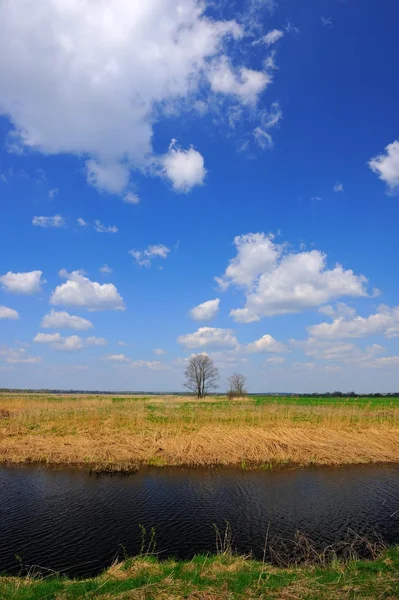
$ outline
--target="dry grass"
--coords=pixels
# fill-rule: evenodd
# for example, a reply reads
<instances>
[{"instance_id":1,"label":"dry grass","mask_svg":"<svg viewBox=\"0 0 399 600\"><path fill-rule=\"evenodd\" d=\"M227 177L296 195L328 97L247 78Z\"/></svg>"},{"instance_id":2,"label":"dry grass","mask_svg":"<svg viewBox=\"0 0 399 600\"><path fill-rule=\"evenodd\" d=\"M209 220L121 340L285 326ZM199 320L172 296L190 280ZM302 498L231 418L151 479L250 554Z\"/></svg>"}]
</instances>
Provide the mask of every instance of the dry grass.
<instances>
[{"instance_id":1,"label":"dry grass","mask_svg":"<svg viewBox=\"0 0 399 600\"><path fill-rule=\"evenodd\" d=\"M201 403L191 398L156 397L152 398L96 396L62 396L1 394L0 399L0 462L4 464L35 463L40 462L51 465L74 465L100 469L131 470L141 465L233 466L270 468L275 465L337 465L376 462L399 462L399 402L377 403L366 401L338 401L298 403L283 398L265 400L243 399L232 401L213 398Z\"/></svg>"}]
</instances>

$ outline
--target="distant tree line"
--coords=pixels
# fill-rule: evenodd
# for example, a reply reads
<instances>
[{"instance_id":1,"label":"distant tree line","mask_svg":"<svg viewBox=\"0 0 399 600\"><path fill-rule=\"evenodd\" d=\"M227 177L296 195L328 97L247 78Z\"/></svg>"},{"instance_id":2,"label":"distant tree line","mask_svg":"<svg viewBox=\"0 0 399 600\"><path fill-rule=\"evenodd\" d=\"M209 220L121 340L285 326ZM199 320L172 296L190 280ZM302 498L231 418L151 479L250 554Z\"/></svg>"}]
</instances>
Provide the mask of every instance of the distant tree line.
<instances>
[{"instance_id":1,"label":"distant tree line","mask_svg":"<svg viewBox=\"0 0 399 600\"><path fill-rule=\"evenodd\" d=\"M363 393L359 394L353 391L349 392L336 391L332 392L285 393L281 392L264 392L248 393L246 390L246 379L244 375L235 372L228 380L228 388L226 392L220 392L221 396L225 395L231 398L243 396L249 396L253 397L260 396L302 397L333 398L399 398L399 392L378 393ZM85 395L89 394L96 395L131 395L158 396L167 394L178 396L184 396L188 392L176 392L170 391L154 392L135 390L116 391L102 390L51 389L47 388L36 389L30 388L0 388L0 393L61 394ZM206 371L212 375L211 381L207 380L204 387L192 388L187 385L187 376L185 386L199 397L203 397L218 388L219 373L210 358L211 365L206 361Z\"/></svg>"}]
</instances>

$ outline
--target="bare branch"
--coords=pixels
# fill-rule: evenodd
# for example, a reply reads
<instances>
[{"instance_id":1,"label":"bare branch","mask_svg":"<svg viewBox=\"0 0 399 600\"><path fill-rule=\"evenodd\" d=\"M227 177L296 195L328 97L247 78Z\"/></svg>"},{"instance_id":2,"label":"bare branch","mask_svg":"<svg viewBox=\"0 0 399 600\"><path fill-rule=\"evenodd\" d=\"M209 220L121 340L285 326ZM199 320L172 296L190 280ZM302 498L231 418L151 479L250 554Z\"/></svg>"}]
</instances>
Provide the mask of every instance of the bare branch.
<instances>
[{"instance_id":1,"label":"bare branch","mask_svg":"<svg viewBox=\"0 0 399 600\"><path fill-rule=\"evenodd\" d=\"M219 372L212 361L206 354L198 354L190 358L188 365L185 371L185 375L186 381L183 385L195 394L199 398L203 398L212 390L218 388Z\"/></svg>"},{"instance_id":2,"label":"bare branch","mask_svg":"<svg viewBox=\"0 0 399 600\"><path fill-rule=\"evenodd\" d=\"M246 377L242 374L238 373L234 373L229 377L228 382L229 388L227 393L229 397L240 397L245 396L247 392L245 388L246 386Z\"/></svg>"}]
</instances>

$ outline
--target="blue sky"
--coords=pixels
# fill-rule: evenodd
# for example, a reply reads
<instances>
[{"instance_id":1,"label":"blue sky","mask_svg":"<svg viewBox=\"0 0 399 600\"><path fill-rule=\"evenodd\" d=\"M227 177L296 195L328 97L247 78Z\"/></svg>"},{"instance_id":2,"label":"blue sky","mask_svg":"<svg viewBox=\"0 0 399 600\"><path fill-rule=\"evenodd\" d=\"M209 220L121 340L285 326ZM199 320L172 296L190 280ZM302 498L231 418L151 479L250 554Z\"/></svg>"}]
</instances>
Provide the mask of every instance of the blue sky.
<instances>
[{"instance_id":1,"label":"blue sky","mask_svg":"<svg viewBox=\"0 0 399 600\"><path fill-rule=\"evenodd\" d=\"M0 387L42 387L155 391L182 390L184 367L192 353L207 352L219 367L221 391L232 371L245 373L250 391L398 391L399 290L396 271L399 176L399 86L397 72L399 6L392 0L306 0L249 0L245 2L198 3L194 0L136 1L46 0L33 6L28 0L0 2L0 286Z\"/></svg>"}]
</instances>

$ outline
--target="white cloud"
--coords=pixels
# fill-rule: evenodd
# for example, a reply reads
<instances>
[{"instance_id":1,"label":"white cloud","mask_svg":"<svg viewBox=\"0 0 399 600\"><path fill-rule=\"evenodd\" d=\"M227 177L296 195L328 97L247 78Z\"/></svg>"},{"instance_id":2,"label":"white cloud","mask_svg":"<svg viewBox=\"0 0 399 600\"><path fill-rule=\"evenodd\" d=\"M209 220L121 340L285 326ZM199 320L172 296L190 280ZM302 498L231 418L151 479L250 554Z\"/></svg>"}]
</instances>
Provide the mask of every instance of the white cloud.
<instances>
[{"instance_id":1,"label":"white cloud","mask_svg":"<svg viewBox=\"0 0 399 600\"><path fill-rule=\"evenodd\" d=\"M30 356L26 354L26 350L23 348L9 348L5 346L0 347L0 356L9 364L37 364L41 362L42 358L40 357Z\"/></svg>"},{"instance_id":2,"label":"white cloud","mask_svg":"<svg viewBox=\"0 0 399 600\"><path fill-rule=\"evenodd\" d=\"M270 335L266 334L254 342L249 344L245 346L245 350L250 353L255 353L270 352L274 353L279 352L283 352L286 350L286 346L282 343L277 341Z\"/></svg>"},{"instance_id":3,"label":"white cloud","mask_svg":"<svg viewBox=\"0 0 399 600\"><path fill-rule=\"evenodd\" d=\"M298 362L300 363L294 363L293 365L293 369L296 371L310 371L315 369L317 364L308 362L309 363L302 363Z\"/></svg>"},{"instance_id":4,"label":"white cloud","mask_svg":"<svg viewBox=\"0 0 399 600\"><path fill-rule=\"evenodd\" d=\"M330 305L326 305L319 308L318 312L326 315L332 318L342 317L347 318L353 318L356 314L356 310L352 307L348 306L345 302L339 302L334 306Z\"/></svg>"},{"instance_id":5,"label":"white cloud","mask_svg":"<svg viewBox=\"0 0 399 600\"><path fill-rule=\"evenodd\" d=\"M125 346L127 345L124 341L120 340L116 343L120 346Z\"/></svg>"},{"instance_id":6,"label":"white cloud","mask_svg":"<svg viewBox=\"0 0 399 600\"><path fill-rule=\"evenodd\" d=\"M101 284L90 280L79 271L75 271L68 273L64 270L60 270L60 276L67 278L66 282L56 287L50 299L50 303L53 305L78 306L87 308L90 310L124 310L125 306L122 298L113 284Z\"/></svg>"},{"instance_id":7,"label":"white cloud","mask_svg":"<svg viewBox=\"0 0 399 600\"><path fill-rule=\"evenodd\" d=\"M256 322L260 321L260 317L250 312L249 308L244 308L240 309L233 309L230 311L230 315L235 322L244 323L249 323Z\"/></svg>"},{"instance_id":8,"label":"white cloud","mask_svg":"<svg viewBox=\"0 0 399 600\"><path fill-rule=\"evenodd\" d=\"M52 334L38 333L33 340L36 343L50 344L51 349L63 351L76 351L91 345L106 345L107 343L105 339L96 337L95 336L84 339L77 335L75 335L64 337L57 333Z\"/></svg>"},{"instance_id":9,"label":"white cloud","mask_svg":"<svg viewBox=\"0 0 399 600\"><path fill-rule=\"evenodd\" d=\"M42 320L41 325L42 328L67 329L81 330L82 331L87 330L93 327L93 324L88 320L78 316L71 315L65 311L57 311L52 309L49 314L45 315Z\"/></svg>"},{"instance_id":10,"label":"white cloud","mask_svg":"<svg viewBox=\"0 0 399 600\"><path fill-rule=\"evenodd\" d=\"M385 153L376 156L369 161L368 165L379 177L383 181L387 184L390 191L393 192L399 187L399 140L395 140L395 141L387 145L385 149Z\"/></svg>"},{"instance_id":11,"label":"white cloud","mask_svg":"<svg viewBox=\"0 0 399 600\"><path fill-rule=\"evenodd\" d=\"M78 225L82 227L84 227L88 225L88 224L83 218L79 217L77 220Z\"/></svg>"},{"instance_id":12,"label":"white cloud","mask_svg":"<svg viewBox=\"0 0 399 600\"><path fill-rule=\"evenodd\" d=\"M100 233L117 233L118 231L118 227L116 226L106 226L102 224L99 220L95 220L94 223L94 230Z\"/></svg>"},{"instance_id":13,"label":"white cloud","mask_svg":"<svg viewBox=\"0 0 399 600\"><path fill-rule=\"evenodd\" d=\"M264 316L271 316L279 314L294 313L316 307L329 301L344 296L366 296L366 279L363 275L358 276L338 264L332 269L327 268L327 256L318 250L306 252L289 252L285 244L274 243L274 236L262 233L237 236L234 240L237 256L230 261L225 273L221 278L216 278L222 291L233 285L243 288L246 295L246 303L244 309L233 309L230 314L238 322L253 322Z\"/></svg>"},{"instance_id":14,"label":"white cloud","mask_svg":"<svg viewBox=\"0 0 399 600\"><path fill-rule=\"evenodd\" d=\"M216 298L217 299L207 301L200 304L190 310L190 315L193 319L198 321L209 320L215 318L218 313L219 309L220 299Z\"/></svg>"},{"instance_id":15,"label":"white cloud","mask_svg":"<svg viewBox=\"0 0 399 600\"><path fill-rule=\"evenodd\" d=\"M333 191L337 193L343 192L344 190L343 184L339 181L337 181L334 186Z\"/></svg>"},{"instance_id":16,"label":"white cloud","mask_svg":"<svg viewBox=\"0 0 399 600\"><path fill-rule=\"evenodd\" d=\"M85 340L86 344L91 345L102 346L107 345L107 341L104 338L95 336L90 336L92 337L89 337Z\"/></svg>"},{"instance_id":17,"label":"white cloud","mask_svg":"<svg viewBox=\"0 0 399 600\"><path fill-rule=\"evenodd\" d=\"M4 275L0 277L0 282L8 292L19 294L33 294L41 291L41 287L46 281L42 277L43 272L39 270L28 272L22 272L14 273L9 271Z\"/></svg>"},{"instance_id":18,"label":"white cloud","mask_svg":"<svg viewBox=\"0 0 399 600\"><path fill-rule=\"evenodd\" d=\"M280 69L279 68L276 64L275 59L276 55L276 51L272 50L267 58L265 59L264 64L265 69L276 70Z\"/></svg>"},{"instance_id":19,"label":"white cloud","mask_svg":"<svg viewBox=\"0 0 399 600\"><path fill-rule=\"evenodd\" d=\"M61 339L61 335L59 333L49 334L43 333L39 333L34 337L34 342L39 343L52 343L57 342Z\"/></svg>"},{"instance_id":20,"label":"white cloud","mask_svg":"<svg viewBox=\"0 0 399 600\"><path fill-rule=\"evenodd\" d=\"M148 172L154 161L152 142L154 125L166 116L192 110L195 103L216 89L227 96L234 96L244 103L253 101L265 86L265 74L251 70L239 64L229 65L231 83L223 84L218 76L220 65L228 64L227 51L231 51L231 42L249 44L249 38L237 21L214 20L206 12L206 3L195 0L119 0L112 2L43 0L39 2L3 0L0 10L0 55L8 57L0 65L0 104L2 113L8 116L15 127L10 133L9 147L20 152L23 148L34 149L47 154L68 153L86 157L88 182L101 190L121 194L127 191L131 168ZM245 54L233 51L235 58Z\"/></svg>"},{"instance_id":21,"label":"white cloud","mask_svg":"<svg viewBox=\"0 0 399 600\"><path fill-rule=\"evenodd\" d=\"M242 66L238 71L234 70L226 57L222 57L219 61L214 63L213 67L209 74L209 78L212 90L218 93L231 95L236 97L245 105L252 105L256 104L260 95L272 81L271 76L266 72L252 70Z\"/></svg>"},{"instance_id":22,"label":"white cloud","mask_svg":"<svg viewBox=\"0 0 399 600\"><path fill-rule=\"evenodd\" d=\"M264 130L259 126L257 126L253 131L253 135L255 139L256 142L261 149L272 149L274 144L273 145L273 140L271 135L266 131Z\"/></svg>"},{"instance_id":23,"label":"white cloud","mask_svg":"<svg viewBox=\"0 0 399 600\"><path fill-rule=\"evenodd\" d=\"M59 193L59 189L57 188L52 188L54 189L50 189L48 193L49 198L52 199Z\"/></svg>"},{"instance_id":24,"label":"white cloud","mask_svg":"<svg viewBox=\"0 0 399 600\"><path fill-rule=\"evenodd\" d=\"M128 204L138 204L140 203L140 199L138 195L131 192L129 192L124 196L123 201L124 202Z\"/></svg>"},{"instance_id":25,"label":"white cloud","mask_svg":"<svg viewBox=\"0 0 399 600\"><path fill-rule=\"evenodd\" d=\"M0 305L0 319L8 319L15 320L19 319L19 315L17 311L8 307Z\"/></svg>"},{"instance_id":26,"label":"white cloud","mask_svg":"<svg viewBox=\"0 0 399 600\"><path fill-rule=\"evenodd\" d=\"M126 188L129 182L130 174L128 165L115 162L98 162L97 160L91 159L86 162L86 166L87 182L101 192L106 192L114 194L121 194Z\"/></svg>"},{"instance_id":27,"label":"white cloud","mask_svg":"<svg viewBox=\"0 0 399 600\"><path fill-rule=\"evenodd\" d=\"M194 186L203 184L206 174L206 170L204 166L204 158L199 152L192 147L187 150L180 149L176 145L176 140L172 140L167 153L163 157L161 162L163 167L165 176L172 182L173 187L176 191L185 193L191 190Z\"/></svg>"},{"instance_id":28,"label":"white cloud","mask_svg":"<svg viewBox=\"0 0 399 600\"><path fill-rule=\"evenodd\" d=\"M163 363L159 361L150 361L138 360L130 363L131 368L146 368L150 370L154 370L158 371L167 370L169 367Z\"/></svg>"},{"instance_id":29,"label":"white cloud","mask_svg":"<svg viewBox=\"0 0 399 600\"><path fill-rule=\"evenodd\" d=\"M238 342L231 329L225 329L206 327L202 327L192 334L182 335L177 338L178 343L189 349L212 348L233 348L238 346Z\"/></svg>"},{"instance_id":30,"label":"white cloud","mask_svg":"<svg viewBox=\"0 0 399 600\"><path fill-rule=\"evenodd\" d=\"M153 259L156 258L161 258L166 259L170 250L169 248L161 244L149 245L146 250L135 250L133 249L129 251L129 254L135 259L136 263L140 266L150 267Z\"/></svg>"},{"instance_id":31,"label":"white cloud","mask_svg":"<svg viewBox=\"0 0 399 600\"><path fill-rule=\"evenodd\" d=\"M367 353L372 354L384 353L386 350L382 345L378 344L373 344L365 347L365 349Z\"/></svg>"},{"instance_id":32,"label":"white cloud","mask_svg":"<svg viewBox=\"0 0 399 600\"><path fill-rule=\"evenodd\" d=\"M102 265L99 270L102 274L106 275L110 275L113 271L113 269L106 264Z\"/></svg>"},{"instance_id":33,"label":"white cloud","mask_svg":"<svg viewBox=\"0 0 399 600\"><path fill-rule=\"evenodd\" d=\"M266 359L265 363L268 365L279 365L284 363L285 361L286 360L282 357L274 356L276 357L273 357Z\"/></svg>"},{"instance_id":34,"label":"white cloud","mask_svg":"<svg viewBox=\"0 0 399 600\"><path fill-rule=\"evenodd\" d=\"M61 228L66 226L65 220L61 215L56 215L52 217L48 216L34 216L32 220L32 225L39 226L43 228Z\"/></svg>"},{"instance_id":35,"label":"white cloud","mask_svg":"<svg viewBox=\"0 0 399 600\"><path fill-rule=\"evenodd\" d=\"M348 338L360 338L378 334L383 335L388 338L399 337L399 306L393 308L381 304L378 308L378 312L367 317L353 316L356 314L352 312L345 314L340 313L331 323L322 323L308 327L308 331L311 337L321 339L332 340Z\"/></svg>"},{"instance_id":36,"label":"white cloud","mask_svg":"<svg viewBox=\"0 0 399 600\"><path fill-rule=\"evenodd\" d=\"M294 36L298 35L300 31L298 27L296 25L289 21L287 21L287 26L286 24L285 30L286 32L294 35Z\"/></svg>"},{"instance_id":37,"label":"white cloud","mask_svg":"<svg viewBox=\"0 0 399 600\"><path fill-rule=\"evenodd\" d=\"M323 341L313 338L309 338L304 341L289 340L291 345L302 348L305 354L312 357L325 360L345 360L352 359L355 354L362 353L354 344L348 343L332 343L328 341Z\"/></svg>"},{"instance_id":38,"label":"white cloud","mask_svg":"<svg viewBox=\"0 0 399 600\"><path fill-rule=\"evenodd\" d=\"M107 355L103 357L103 360L105 360L113 362L130 362L130 359L123 354L114 354L112 355Z\"/></svg>"},{"instance_id":39,"label":"white cloud","mask_svg":"<svg viewBox=\"0 0 399 600\"><path fill-rule=\"evenodd\" d=\"M268 46L269 46L275 43L279 40L284 36L284 32L280 30L276 29L274 29L270 31L262 38L262 41Z\"/></svg>"},{"instance_id":40,"label":"white cloud","mask_svg":"<svg viewBox=\"0 0 399 600\"><path fill-rule=\"evenodd\" d=\"M156 348L158 349L154 349L153 352L157 355L162 356L160 355L164 355L168 352L167 351L161 348Z\"/></svg>"},{"instance_id":41,"label":"white cloud","mask_svg":"<svg viewBox=\"0 0 399 600\"><path fill-rule=\"evenodd\" d=\"M391 356L389 357L383 357L375 359L368 365L366 366L370 366L378 368L384 368L395 367L399 366L399 356Z\"/></svg>"}]
</instances>

